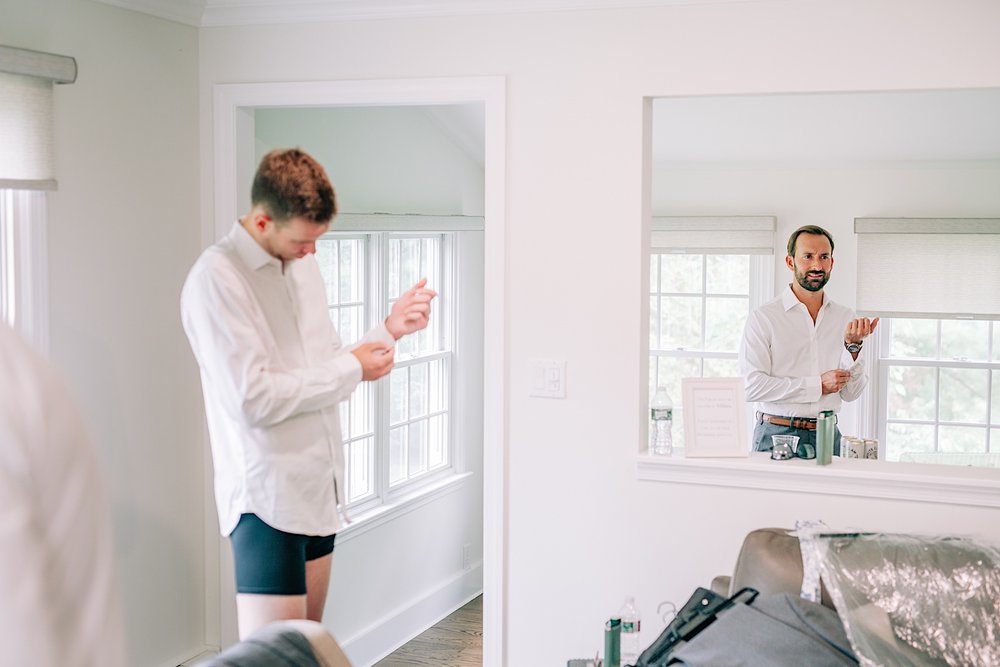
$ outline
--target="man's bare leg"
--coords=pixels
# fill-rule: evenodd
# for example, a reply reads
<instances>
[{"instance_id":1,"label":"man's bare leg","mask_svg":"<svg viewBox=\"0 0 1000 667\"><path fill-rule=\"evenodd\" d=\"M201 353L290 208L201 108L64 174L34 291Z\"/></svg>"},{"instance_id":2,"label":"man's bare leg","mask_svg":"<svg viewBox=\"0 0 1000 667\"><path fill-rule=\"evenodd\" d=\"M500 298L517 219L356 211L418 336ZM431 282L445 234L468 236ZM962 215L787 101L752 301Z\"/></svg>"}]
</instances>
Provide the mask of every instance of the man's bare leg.
<instances>
[{"instance_id":1,"label":"man's bare leg","mask_svg":"<svg viewBox=\"0 0 1000 667\"><path fill-rule=\"evenodd\" d=\"M308 620L321 621L329 587L333 552L323 557L306 562L307 607L306 611Z\"/></svg>"},{"instance_id":2,"label":"man's bare leg","mask_svg":"<svg viewBox=\"0 0 1000 667\"><path fill-rule=\"evenodd\" d=\"M236 597L239 635L240 639L244 640L255 630L273 621L280 620L306 618L306 595L271 595L238 593Z\"/></svg>"}]
</instances>

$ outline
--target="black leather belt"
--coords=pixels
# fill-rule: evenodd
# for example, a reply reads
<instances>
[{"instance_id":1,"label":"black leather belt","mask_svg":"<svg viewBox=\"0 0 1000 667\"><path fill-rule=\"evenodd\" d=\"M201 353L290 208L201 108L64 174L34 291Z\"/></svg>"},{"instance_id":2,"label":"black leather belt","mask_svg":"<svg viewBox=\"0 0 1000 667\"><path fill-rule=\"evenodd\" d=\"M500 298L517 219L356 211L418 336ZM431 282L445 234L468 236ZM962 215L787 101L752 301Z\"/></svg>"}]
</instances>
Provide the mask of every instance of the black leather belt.
<instances>
[{"instance_id":1,"label":"black leather belt","mask_svg":"<svg viewBox=\"0 0 1000 667\"><path fill-rule=\"evenodd\" d=\"M816 430L816 419L787 417L760 413L759 418L760 422L767 422L775 425L801 429L812 430Z\"/></svg>"}]
</instances>

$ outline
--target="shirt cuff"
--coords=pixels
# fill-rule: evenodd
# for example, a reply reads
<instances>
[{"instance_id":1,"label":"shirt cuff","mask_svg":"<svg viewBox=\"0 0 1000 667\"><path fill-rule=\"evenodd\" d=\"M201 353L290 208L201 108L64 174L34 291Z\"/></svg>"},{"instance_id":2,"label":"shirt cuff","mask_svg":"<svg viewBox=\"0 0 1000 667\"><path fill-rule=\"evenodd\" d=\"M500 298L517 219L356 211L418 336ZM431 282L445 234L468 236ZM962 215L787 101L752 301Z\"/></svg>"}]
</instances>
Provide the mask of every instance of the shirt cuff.
<instances>
[{"instance_id":1,"label":"shirt cuff","mask_svg":"<svg viewBox=\"0 0 1000 667\"><path fill-rule=\"evenodd\" d=\"M822 382L819 376L805 377L805 402L818 402L822 396Z\"/></svg>"}]
</instances>

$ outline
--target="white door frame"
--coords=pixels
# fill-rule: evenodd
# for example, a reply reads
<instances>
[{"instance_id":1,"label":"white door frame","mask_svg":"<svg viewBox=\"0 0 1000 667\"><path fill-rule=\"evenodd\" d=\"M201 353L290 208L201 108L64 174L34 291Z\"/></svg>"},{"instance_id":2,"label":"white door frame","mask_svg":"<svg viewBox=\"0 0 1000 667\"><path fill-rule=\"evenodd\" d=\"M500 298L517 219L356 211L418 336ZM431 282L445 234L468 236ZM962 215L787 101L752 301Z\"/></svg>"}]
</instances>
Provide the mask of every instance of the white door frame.
<instances>
[{"instance_id":1,"label":"white door frame","mask_svg":"<svg viewBox=\"0 0 1000 667\"><path fill-rule=\"evenodd\" d=\"M203 241L206 245L225 235L239 215L238 205L242 188L248 187L253 173L245 174L247 161L239 156L238 130L255 108L309 106L400 106L483 103L485 107L485 162L484 419L483 423L484 581L483 667L500 667L505 664L504 630L507 586L505 581L506 397L507 366L506 305L506 81L504 77L457 77L449 78L232 84L214 85L214 218L203 225ZM206 600L209 616L208 634L226 637L235 631L218 608L226 600ZM208 590L213 592L233 586L230 581L211 586L212 572L218 581L219 561L227 554L208 548ZM222 617L218 628L213 618Z\"/></svg>"}]
</instances>

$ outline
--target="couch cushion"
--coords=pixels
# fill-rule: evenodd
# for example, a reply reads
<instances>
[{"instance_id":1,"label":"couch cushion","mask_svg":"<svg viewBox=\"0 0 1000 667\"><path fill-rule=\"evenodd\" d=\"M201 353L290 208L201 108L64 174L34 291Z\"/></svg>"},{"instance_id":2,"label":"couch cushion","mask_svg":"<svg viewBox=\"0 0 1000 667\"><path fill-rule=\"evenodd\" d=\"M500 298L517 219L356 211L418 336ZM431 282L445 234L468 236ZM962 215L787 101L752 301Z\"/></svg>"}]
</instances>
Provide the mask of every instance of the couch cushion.
<instances>
[{"instance_id":1,"label":"couch cushion","mask_svg":"<svg viewBox=\"0 0 1000 667\"><path fill-rule=\"evenodd\" d=\"M762 528L751 531L745 538L737 560L730 586L730 594L745 587L750 587L759 591L762 596L766 596L786 593L797 596L801 593L803 574L803 564L798 538L785 529L777 528ZM824 585L822 591L822 604L832 609L834 606Z\"/></svg>"}]
</instances>

